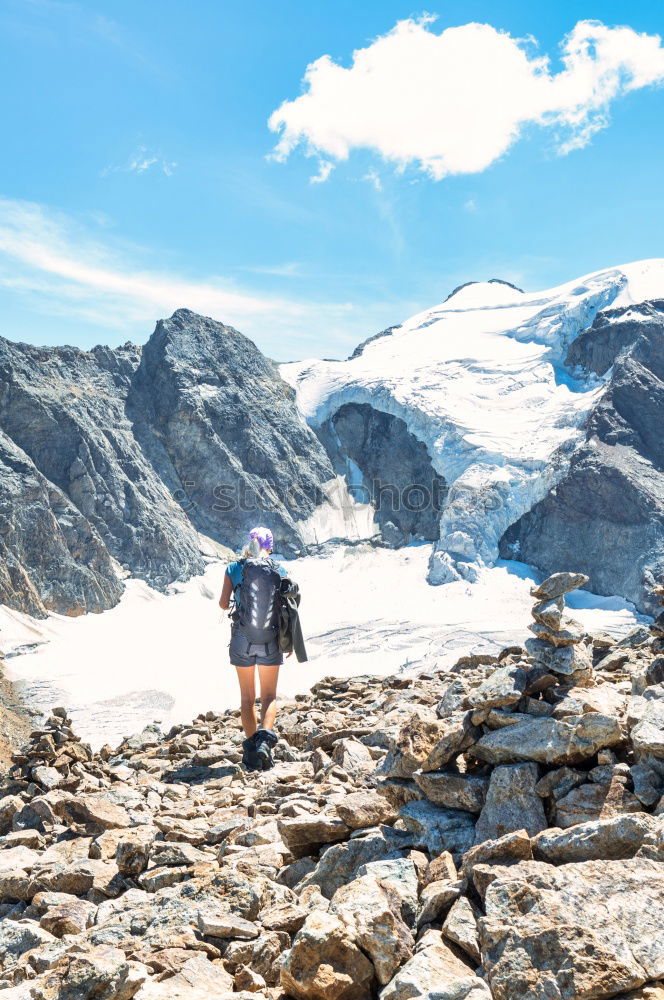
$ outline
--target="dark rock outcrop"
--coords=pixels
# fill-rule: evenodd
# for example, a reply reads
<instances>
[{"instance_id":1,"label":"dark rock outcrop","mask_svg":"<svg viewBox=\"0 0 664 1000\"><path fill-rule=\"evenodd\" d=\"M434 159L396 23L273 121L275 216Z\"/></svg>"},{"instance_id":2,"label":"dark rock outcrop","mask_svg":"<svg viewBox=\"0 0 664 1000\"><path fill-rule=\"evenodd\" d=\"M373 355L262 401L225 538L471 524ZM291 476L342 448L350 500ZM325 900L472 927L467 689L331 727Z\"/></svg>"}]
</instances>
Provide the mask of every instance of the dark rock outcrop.
<instances>
[{"instance_id":1,"label":"dark rock outcrop","mask_svg":"<svg viewBox=\"0 0 664 1000\"><path fill-rule=\"evenodd\" d=\"M438 539L440 513L447 491L444 479L435 472L426 446L409 431L405 421L391 414L377 410L367 404L349 403L341 406L319 430L319 435L333 461L336 472L345 476L350 493L357 502L371 503L375 510L375 516L387 545L401 545L416 537L428 540Z\"/></svg>"},{"instance_id":2,"label":"dark rock outcrop","mask_svg":"<svg viewBox=\"0 0 664 1000\"><path fill-rule=\"evenodd\" d=\"M253 343L233 329L182 309L168 320L159 322L146 347L46 348L0 340L0 602L36 615L52 610L68 614L102 610L115 604L123 591L122 577L133 573L159 589L204 569L198 531L235 548L248 524L269 515L278 545L300 547L303 541L300 525L320 498L320 486L333 472L315 434L307 428L296 410L293 391Z\"/></svg>"},{"instance_id":3,"label":"dark rock outcrop","mask_svg":"<svg viewBox=\"0 0 664 1000\"><path fill-rule=\"evenodd\" d=\"M600 594L621 594L643 611L653 611L651 590L664 571L664 314L664 302L659 300L628 308L608 310L597 315L591 327L572 342L566 361L601 375L609 372L607 387L588 417L585 440L572 456L569 470L555 489L507 530L501 541L501 556L519 558L548 572L572 562L589 577L588 589Z\"/></svg>"},{"instance_id":4,"label":"dark rock outcrop","mask_svg":"<svg viewBox=\"0 0 664 1000\"><path fill-rule=\"evenodd\" d=\"M277 549L300 548L302 540L298 523L310 516L323 498L321 484L333 477L331 465L316 437L296 410L295 391L281 379L275 364L264 356L252 342L235 330L182 308L168 320L160 320L145 348L127 401L137 437L158 468L168 469L168 478L185 490L188 516L200 531L225 540L235 540L265 514L269 517Z\"/></svg>"}]
</instances>

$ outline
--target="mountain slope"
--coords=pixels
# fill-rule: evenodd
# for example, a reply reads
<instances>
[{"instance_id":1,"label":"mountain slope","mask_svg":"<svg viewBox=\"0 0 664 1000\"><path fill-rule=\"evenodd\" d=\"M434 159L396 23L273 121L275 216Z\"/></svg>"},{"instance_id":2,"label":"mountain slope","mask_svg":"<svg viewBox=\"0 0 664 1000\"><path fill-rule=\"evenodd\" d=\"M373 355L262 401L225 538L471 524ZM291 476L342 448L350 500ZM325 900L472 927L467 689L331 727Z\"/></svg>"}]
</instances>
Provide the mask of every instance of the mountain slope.
<instances>
[{"instance_id":1,"label":"mountain slope","mask_svg":"<svg viewBox=\"0 0 664 1000\"><path fill-rule=\"evenodd\" d=\"M251 524L269 515L279 545L297 547L304 543L303 526L319 498L316 491L334 475L323 449L296 410L293 391L249 340L229 327L181 309L166 321L161 321L145 347L41 348L0 339L0 550L0 602L38 615L53 610L69 614L102 610L115 604L123 590L122 577L132 573L160 589L203 570L199 531L234 547ZM245 496L232 494L241 483L248 488ZM214 489L230 485L230 498Z\"/></svg>"},{"instance_id":2,"label":"mountain slope","mask_svg":"<svg viewBox=\"0 0 664 1000\"><path fill-rule=\"evenodd\" d=\"M664 300L600 312L590 328L571 345L567 360L599 374L609 373L605 390L589 415L583 441L572 456L568 471L554 490L509 528L501 543L501 554L509 556L518 551L519 557L544 569L573 563L592 578L594 589L601 593L619 592L645 610L656 612L651 588L664 577L664 343Z\"/></svg>"},{"instance_id":3,"label":"mountain slope","mask_svg":"<svg viewBox=\"0 0 664 1000\"><path fill-rule=\"evenodd\" d=\"M652 398L637 376L614 363L615 354L635 339L614 324L609 336L604 329L606 310L619 310L621 316L634 316L633 303L654 302L664 293L664 261L647 261L595 273L541 293L526 293L504 283L486 282L462 286L440 306L422 313L363 345L362 352L343 362L309 361L281 366L282 375L297 389L298 402L312 427L326 440L345 406L365 406L403 421L409 433L426 446L434 473L442 479L448 492L439 516L439 536L430 558L429 581L475 580L481 566L490 564L515 541L524 541L519 556L547 569L578 562L570 556L581 546L600 546L588 565L589 588L600 593L622 593L644 608L664 531L661 515L662 481L653 454L637 450L641 467L632 455L622 483L610 467L619 454L596 454L596 493L613 481L614 508L634 489L640 494L639 507L647 506L646 495L652 496L646 532L635 531L625 559L638 565L619 573L619 556L603 553L599 537L583 538L589 524L564 532L570 551L557 563L562 553L536 544L537 530L509 530L554 491L581 459L580 449L596 436L602 421L616 424L607 414L633 410L630 426L636 435L656 435L655 426L664 419L660 396ZM653 335L647 358L653 359L661 349L662 331L656 304L644 311ZM369 490L370 455L352 455L353 474ZM660 378L650 368L645 380ZM644 558L636 558L639 545L644 547ZM549 539L557 532L550 520Z\"/></svg>"}]
</instances>

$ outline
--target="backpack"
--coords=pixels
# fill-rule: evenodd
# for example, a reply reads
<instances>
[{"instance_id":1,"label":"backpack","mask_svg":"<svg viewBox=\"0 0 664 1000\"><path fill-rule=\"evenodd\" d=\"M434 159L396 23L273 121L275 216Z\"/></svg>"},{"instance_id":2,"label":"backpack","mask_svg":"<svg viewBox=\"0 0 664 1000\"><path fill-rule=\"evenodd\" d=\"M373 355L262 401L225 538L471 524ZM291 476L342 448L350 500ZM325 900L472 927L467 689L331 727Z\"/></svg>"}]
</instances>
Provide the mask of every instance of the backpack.
<instances>
[{"instance_id":1,"label":"backpack","mask_svg":"<svg viewBox=\"0 0 664 1000\"><path fill-rule=\"evenodd\" d=\"M237 622L250 642L266 642L275 638L279 623L281 575L272 560L268 558L248 558L242 561L243 569L243 577L236 596L237 606Z\"/></svg>"}]
</instances>

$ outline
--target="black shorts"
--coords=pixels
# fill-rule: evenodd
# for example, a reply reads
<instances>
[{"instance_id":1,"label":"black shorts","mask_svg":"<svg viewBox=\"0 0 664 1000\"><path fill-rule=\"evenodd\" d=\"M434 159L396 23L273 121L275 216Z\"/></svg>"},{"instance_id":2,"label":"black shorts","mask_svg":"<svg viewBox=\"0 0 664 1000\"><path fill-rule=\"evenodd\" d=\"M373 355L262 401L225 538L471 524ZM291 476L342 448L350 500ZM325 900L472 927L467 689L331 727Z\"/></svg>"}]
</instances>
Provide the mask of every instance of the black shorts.
<instances>
[{"instance_id":1,"label":"black shorts","mask_svg":"<svg viewBox=\"0 0 664 1000\"><path fill-rule=\"evenodd\" d=\"M229 657L232 665L242 667L249 667L257 665L281 665L283 661L283 654L279 648L278 638L277 634L273 639L261 642L251 642L245 634L234 625L231 630L231 640L229 644Z\"/></svg>"}]
</instances>

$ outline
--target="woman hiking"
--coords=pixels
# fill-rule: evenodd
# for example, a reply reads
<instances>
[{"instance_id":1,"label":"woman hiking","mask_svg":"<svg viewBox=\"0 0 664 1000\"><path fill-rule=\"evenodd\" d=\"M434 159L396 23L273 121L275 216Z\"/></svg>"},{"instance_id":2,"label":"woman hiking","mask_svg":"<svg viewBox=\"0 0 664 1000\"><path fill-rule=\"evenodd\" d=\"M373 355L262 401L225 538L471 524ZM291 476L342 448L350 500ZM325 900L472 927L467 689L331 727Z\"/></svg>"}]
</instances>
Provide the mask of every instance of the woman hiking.
<instances>
[{"instance_id":1,"label":"woman hiking","mask_svg":"<svg viewBox=\"0 0 664 1000\"><path fill-rule=\"evenodd\" d=\"M252 529L241 557L227 566L219 605L226 611L234 597L235 603L232 619L229 653L230 661L237 671L241 696L241 722L246 737L243 743L243 762L248 770L269 770L273 765L271 749L279 739L273 729L277 708L276 693L279 670L284 658L279 645L279 601L281 582L287 575L285 570L271 558L273 535L267 527L259 526ZM256 712L255 669L257 665L260 687L260 725Z\"/></svg>"}]
</instances>

